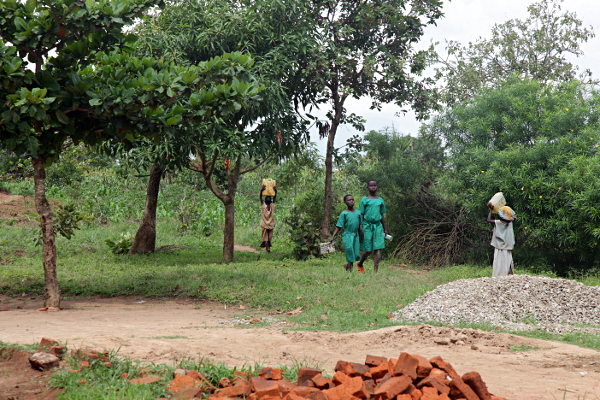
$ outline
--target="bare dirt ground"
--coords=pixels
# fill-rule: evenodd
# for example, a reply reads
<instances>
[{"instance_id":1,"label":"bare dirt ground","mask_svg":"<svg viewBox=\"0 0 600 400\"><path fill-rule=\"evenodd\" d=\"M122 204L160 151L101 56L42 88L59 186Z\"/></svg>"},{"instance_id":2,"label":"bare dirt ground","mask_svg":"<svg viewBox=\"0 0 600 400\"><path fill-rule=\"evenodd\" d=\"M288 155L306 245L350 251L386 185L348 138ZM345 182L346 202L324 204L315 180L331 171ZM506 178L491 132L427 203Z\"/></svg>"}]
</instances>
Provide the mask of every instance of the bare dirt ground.
<instances>
[{"instance_id":1,"label":"bare dirt ground","mask_svg":"<svg viewBox=\"0 0 600 400\"><path fill-rule=\"evenodd\" d=\"M152 300L136 298L122 298L63 301L63 311L51 312L35 311L43 305L41 300L0 298L0 309L9 309L0 313L0 340L7 343L29 344L39 342L43 336L66 343L69 348L91 347L97 350L118 350L118 355L130 357L144 363L172 363L174 358L203 357L235 366L258 363L268 366L291 365L295 362L322 367L331 375L337 360L363 362L367 354L396 358L402 351L429 357L439 356L451 363L460 374L472 371L479 371L492 393L511 399L600 399L600 352L560 343L524 338L509 334L454 329L455 334L464 333L467 337L464 345L436 345L434 339L441 336L450 336L451 328L432 327L427 325L391 327L367 332L342 334L329 332L291 331L285 315L268 315L254 310L232 309L216 303L201 303L190 300ZM267 327L251 327L256 323L269 323ZM0 374L0 393L5 377ZM511 350L516 345L521 351Z\"/></svg>"},{"instance_id":2,"label":"bare dirt ground","mask_svg":"<svg viewBox=\"0 0 600 400\"><path fill-rule=\"evenodd\" d=\"M108 350L144 363L173 363L175 358L207 358L233 366L258 363L265 366L291 365L295 363L324 368L331 375L338 360L363 363L367 354L396 358L402 351L429 357L439 356L451 363L460 375L472 371L478 371L493 394L515 400L552 399L600 400L600 352L560 343L525 338L500 332L489 332L427 326L397 326L366 332L345 334L317 331L295 331L285 315L268 315L259 311L225 307L216 303L203 303L191 300L153 300L138 298L122 298L62 301L63 311L43 312L36 310L44 306L42 299L12 298L0 295L0 316L0 341L7 343L32 344L45 337L57 340L71 349L89 347L99 351ZM44 380L49 374L30 370L26 354L16 353L11 361L0 362L0 400L53 399L58 393L45 387ZM0 219L14 219L15 223L33 222L26 214L33 209L33 199L0 193ZM435 338L455 336L461 334L467 336L464 345L437 345Z\"/></svg>"}]
</instances>

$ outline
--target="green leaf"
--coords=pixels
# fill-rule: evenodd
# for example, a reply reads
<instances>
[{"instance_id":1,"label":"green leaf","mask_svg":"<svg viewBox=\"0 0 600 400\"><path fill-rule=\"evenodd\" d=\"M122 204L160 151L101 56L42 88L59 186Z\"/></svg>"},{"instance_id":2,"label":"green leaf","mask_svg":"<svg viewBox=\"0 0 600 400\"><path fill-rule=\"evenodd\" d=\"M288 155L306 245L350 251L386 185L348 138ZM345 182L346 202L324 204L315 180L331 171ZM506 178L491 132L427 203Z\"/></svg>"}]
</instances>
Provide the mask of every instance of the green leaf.
<instances>
[{"instance_id":1,"label":"green leaf","mask_svg":"<svg viewBox=\"0 0 600 400\"><path fill-rule=\"evenodd\" d=\"M98 98L94 98L89 100L89 104L93 106L97 106L102 104L102 100Z\"/></svg>"},{"instance_id":2,"label":"green leaf","mask_svg":"<svg viewBox=\"0 0 600 400\"><path fill-rule=\"evenodd\" d=\"M56 110L55 112L56 118L57 116L58 121L64 124L68 124L70 121L70 119L60 110Z\"/></svg>"},{"instance_id":3,"label":"green leaf","mask_svg":"<svg viewBox=\"0 0 600 400\"><path fill-rule=\"evenodd\" d=\"M176 117L172 117L168 119L167 118L166 124L169 126L175 125L175 124L179 123L180 119Z\"/></svg>"}]
</instances>

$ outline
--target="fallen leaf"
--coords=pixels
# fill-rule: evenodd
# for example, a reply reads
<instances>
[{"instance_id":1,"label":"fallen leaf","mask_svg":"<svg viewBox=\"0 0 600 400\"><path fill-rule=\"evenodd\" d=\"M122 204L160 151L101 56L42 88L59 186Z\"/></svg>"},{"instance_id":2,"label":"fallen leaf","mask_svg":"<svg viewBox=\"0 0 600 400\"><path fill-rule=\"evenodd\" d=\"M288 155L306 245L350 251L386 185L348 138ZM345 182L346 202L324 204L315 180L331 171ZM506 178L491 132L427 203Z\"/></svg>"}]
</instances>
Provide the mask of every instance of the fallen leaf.
<instances>
[{"instance_id":1,"label":"fallen leaf","mask_svg":"<svg viewBox=\"0 0 600 400\"><path fill-rule=\"evenodd\" d=\"M301 313L303 308L304 307L298 307L298 308L289 312L287 312L287 315L297 315Z\"/></svg>"},{"instance_id":2,"label":"fallen leaf","mask_svg":"<svg viewBox=\"0 0 600 400\"><path fill-rule=\"evenodd\" d=\"M245 306L244 306L240 304L239 308L241 309L245 309Z\"/></svg>"}]
</instances>

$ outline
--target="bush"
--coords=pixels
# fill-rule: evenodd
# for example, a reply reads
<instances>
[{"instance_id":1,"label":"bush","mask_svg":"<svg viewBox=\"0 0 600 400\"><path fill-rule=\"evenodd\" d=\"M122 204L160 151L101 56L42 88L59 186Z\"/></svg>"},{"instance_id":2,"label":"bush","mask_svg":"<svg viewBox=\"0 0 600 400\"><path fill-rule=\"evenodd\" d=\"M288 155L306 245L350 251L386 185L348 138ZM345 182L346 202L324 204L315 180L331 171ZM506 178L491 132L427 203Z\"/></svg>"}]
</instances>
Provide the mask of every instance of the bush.
<instances>
[{"instance_id":1,"label":"bush","mask_svg":"<svg viewBox=\"0 0 600 400\"><path fill-rule=\"evenodd\" d=\"M127 254L131 248L133 242L134 236L129 232L125 233L121 233L118 238L114 240L110 239L106 239L105 242L114 254Z\"/></svg>"}]
</instances>

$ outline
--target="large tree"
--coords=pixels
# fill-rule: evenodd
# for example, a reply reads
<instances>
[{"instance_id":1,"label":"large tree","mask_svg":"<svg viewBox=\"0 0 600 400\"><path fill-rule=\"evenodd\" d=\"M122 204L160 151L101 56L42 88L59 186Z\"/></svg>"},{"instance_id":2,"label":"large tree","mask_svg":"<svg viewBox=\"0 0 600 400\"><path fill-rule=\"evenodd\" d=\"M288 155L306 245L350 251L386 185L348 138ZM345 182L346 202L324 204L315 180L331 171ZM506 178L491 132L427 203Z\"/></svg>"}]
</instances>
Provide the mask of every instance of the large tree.
<instances>
[{"instance_id":1,"label":"large tree","mask_svg":"<svg viewBox=\"0 0 600 400\"><path fill-rule=\"evenodd\" d=\"M0 140L3 146L18 154L30 155L34 169L35 203L41 220L44 270L46 286L45 307L60 307L60 294L56 271L56 246L51 210L45 194L45 168L58 158L65 142L96 144L109 140L132 143L140 133L152 137L158 137L162 127L186 123L195 124L213 117L219 118L229 112L232 102L244 107L245 100L252 101L260 89L251 83L243 89L235 74L245 67L237 61L241 54L213 59L199 67L181 68L162 60L135 58L127 51L128 43L135 38L122 32L122 28L151 6L160 2L149 0L76 1L72 0L0 1L0 114Z\"/></svg>"},{"instance_id":2,"label":"large tree","mask_svg":"<svg viewBox=\"0 0 600 400\"><path fill-rule=\"evenodd\" d=\"M371 108L379 108L381 104L393 102L400 106L399 111L406 111L406 106L411 106L419 118L426 115L431 106L431 92L428 88L432 81L419 76L426 66L426 52L414 50L414 46L424 34L424 27L437 21L442 16L440 0L367 0L363 1L347 0L315 0L307 2L311 14L318 27L313 34L318 44L311 48L305 71L310 78L310 85L318 91L318 102L327 104L330 108L327 121L320 122L321 135L327 138L325 161L324 211L321 226L321 237L330 237L330 220L332 204L332 175L335 137L340 123L356 123L357 117L346 112L345 105L346 98L353 97L357 99L369 98Z\"/></svg>"},{"instance_id":3,"label":"large tree","mask_svg":"<svg viewBox=\"0 0 600 400\"><path fill-rule=\"evenodd\" d=\"M555 82L566 82L576 78L579 69L569 61L569 57L578 57L584 54L580 46L595 36L592 26L586 28L575 12L563 11L561 5L564 0L542 0L527 7L529 15L525 20L511 19L501 24L495 24L488 39L482 38L464 45L455 41L447 41L446 46L446 57L438 59L439 65L437 72L439 78L443 78L442 100L448 104L470 99L483 88L497 87L513 75L530 78L542 83ZM591 80L591 71L587 70L581 75L584 80Z\"/></svg>"},{"instance_id":4,"label":"large tree","mask_svg":"<svg viewBox=\"0 0 600 400\"><path fill-rule=\"evenodd\" d=\"M238 107L228 126L208 129L202 127L180 132L187 141L186 151L193 156L187 163L189 168L201 174L207 187L225 206L223 262L232 261L234 255L235 199L238 183L244 174L257 168L262 162L287 156L296 151L308 138L307 125L295 110L294 104L304 104L312 91L303 80L302 63L308 56L314 25L305 10L305 1L296 0L285 2L273 1L185 0L172 2L169 7L158 14L150 16L137 28L141 38L139 52L173 60L181 65L193 65L201 60L223 52L246 51L251 52L256 62L251 71L255 79L264 86L260 106L242 109ZM224 183L215 178L215 172L224 177Z\"/></svg>"}]
</instances>

